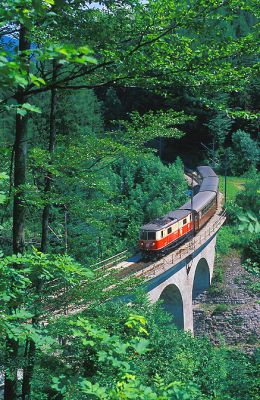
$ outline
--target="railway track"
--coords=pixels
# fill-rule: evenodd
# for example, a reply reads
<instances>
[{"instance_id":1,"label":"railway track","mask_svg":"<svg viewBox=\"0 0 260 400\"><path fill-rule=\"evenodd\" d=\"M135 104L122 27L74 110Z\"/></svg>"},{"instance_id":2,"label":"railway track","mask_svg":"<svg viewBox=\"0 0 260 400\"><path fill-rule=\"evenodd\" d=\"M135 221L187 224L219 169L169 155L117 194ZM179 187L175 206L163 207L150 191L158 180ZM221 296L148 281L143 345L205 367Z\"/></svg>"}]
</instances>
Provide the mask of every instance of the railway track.
<instances>
[{"instance_id":1,"label":"railway track","mask_svg":"<svg viewBox=\"0 0 260 400\"><path fill-rule=\"evenodd\" d=\"M124 278L130 275L135 274L146 269L147 268L154 263L152 261L148 262L139 261L139 262L134 263L121 269L117 272L114 275L120 279Z\"/></svg>"},{"instance_id":2,"label":"railway track","mask_svg":"<svg viewBox=\"0 0 260 400\"><path fill-rule=\"evenodd\" d=\"M195 251L200 248L202 244L219 230L226 220L226 214L221 205L222 201L222 195L220 195L219 202L219 206L217 211L215 214L208 222L194 237L187 241L180 247L156 261L144 262L141 260L132 263L127 261L118 265L116 268L115 276L121 279L125 278L134 274L137 277L143 277L148 280L153 278L159 275L179 262L189 256L192 256Z\"/></svg>"},{"instance_id":3,"label":"railway track","mask_svg":"<svg viewBox=\"0 0 260 400\"><path fill-rule=\"evenodd\" d=\"M204 242L218 231L225 221L226 217L222 206L223 200L223 195L219 193L218 203L218 207L215 213L200 231L193 237L185 242L175 250L155 261L146 262L141 259L141 253L137 254L126 260L128 254L126 250L105 260L99 262L91 267L94 273L96 272L96 283L108 276L112 276L117 281L123 282L132 277L141 278L148 281L160 275L169 269L173 268L182 260L191 257L191 261L195 251L200 248ZM70 305L68 303L63 307L56 311L55 315L66 314L73 314L81 312L89 306L89 304L83 304L83 297L80 305L80 298L78 304ZM86 289L89 284L89 281L82 281L81 284L82 292ZM62 291L59 290L53 295L62 301ZM110 286L100 290L108 291L116 287L116 282Z\"/></svg>"},{"instance_id":4,"label":"railway track","mask_svg":"<svg viewBox=\"0 0 260 400\"><path fill-rule=\"evenodd\" d=\"M216 213L208 222L196 236L183 244L182 246L169 254L156 261L145 262L141 260L141 254L136 255L130 259L122 261L115 265L111 259L119 259L116 257L111 257L108 261L109 265L97 265L99 266L92 271L97 271L99 276L97 277L96 282L111 274L116 280L124 281L132 277L141 278L148 281L160 275L166 271L172 268L182 260L190 256L209 238L218 231L225 221L226 218L225 213L220 206ZM88 308L91 303L85 304L82 297L82 304L80 304L80 298L77 305L62 305L62 298L63 294L62 290L58 290L53 296L60 300L61 306L60 310L46 310L46 315L51 311L56 317L60 315L71 315L79 313ZM90 283L87 281L82 281L81 284L82 290ZM111 286L102 290L107 291L115 288L116 284L112 284ZM120 253L119 260L123 254Z\"/></svg>"}]
</instances>

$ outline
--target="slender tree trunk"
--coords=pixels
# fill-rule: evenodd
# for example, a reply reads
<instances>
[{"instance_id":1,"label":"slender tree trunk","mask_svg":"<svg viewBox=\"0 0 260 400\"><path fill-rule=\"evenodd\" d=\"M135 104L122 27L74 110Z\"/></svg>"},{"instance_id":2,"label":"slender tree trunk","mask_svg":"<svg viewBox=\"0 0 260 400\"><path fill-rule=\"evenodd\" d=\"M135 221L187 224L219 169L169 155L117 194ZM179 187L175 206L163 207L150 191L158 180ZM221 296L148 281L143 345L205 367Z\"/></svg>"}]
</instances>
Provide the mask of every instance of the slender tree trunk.
<instances>
[{"instance_id":1,"label":"slender tree trunk","mask_svg":"<svg viewBox=\"0 0 260 400\"><path fill-rule=\"evenodd\" d=\"M36 346L34 341L30 339L27 345L28 348L27 353L25 358L27 363L23 371L22 395L22 400L30 400L31 398L31 381L33 374L35 359Z\"/></svg>"},{"instance_id":2,"label":"slender tree trunk","mask_svg":"<svg viewBox=\"0 0 260 400\"><path fill-rule=\"evenodd\" d=\"M24 237L25 207L23 203L23 189L21 186L26 183L26 172L27 150L27 125L28 117L27 115L23 116L17 113L16 118L16 128L14 150L14 187L16 191L14 196L13 213L13 251L15 254L24 252L25 242ZM25 51L30 49L30 44L27 39L27 32L25 27L21 26L20 30L19 47L19 51ZM22 105L26 100L23 89L22 89L17 92L16 98L17 102ZM22 60L25 64L28 63L27 55L22 56Z\"/></svg>"},{"instance_id":3,"label":"slender tree trunk","mask_svg":"<svg viewBox=\"0 0 260 400\"><path fill-rule=\"evenodd\" d=\"M51 93L51 99L50 122L49 146L50 160L53 155L55 149L56 139L56 121L57 99L57 90L52 88ZM48 246L48 229L50 212L51 206L50 204L46 204L43 210L42 217L42 225L41 248L41 252L47 252ZM47 198L51 190L52 180L52 174L49 170L45 179L45 186L44 191ZM57 81L56 80L57 74L57 65L55 59L53 62L53 82Z\"/></svg>"},{"instance_id":4,"label":"slender tree trunk","mask_svg":"<svg viewBox=\"0 0 260 400\"><path fill-rule=\"evenodd\" d=\"M17 113L16 118L16 124L14 150L14 186L15 192L13 206L13 253L15 254L24 252L25 245L24 234L25 212L25 207L23 203L23 197L24 195L22 185L26 184L26 169L27 147L27 116L22 116ZM7 373L5 375L5 379L4 400L17 400L17 368L16 364L17 360L19 346L18 342L12 339L7 339L7 344L6 348L7 352L7 359L12 361ZM30 44L27 39L27 31L25 27L21 25L20 29L19 42L19 51L23 52L30 49ZM16 95L17 102L21 105L26 101L24 93L22 89L19 89ZM27 69L29 71L28 59L27 55L22 54L21 57L22 61Z\"/></svg>"},{"instance_id":5,"label":"slender tree trunk","mask_svg":"<svg viewBox=\"0 0 260 400\"><path fill-rule=\"evenodd\" d=\"M34 340L29 340L28 345L27 357L26 358L27 363L24 369L22 389L22 400L31 400L31 379L32 379L35 361L35 356L36 348ZM52 157L55 149L56 137L56 119L57 97L57 93L56 89L52 89L51 92L50 124L49 137L49 146L50 160ZM48 230L50 210L50 205L46 204L43 210L42 215L42 226L41 249L42 252L47 252L48 244ZM50 171L48 171L45 179L45 183L44 192L47 197L51 190L52 174ZM57 67L55 59L53 62L53 83L56 79ZM41 284L40 280L36 280L35 284L35 288L36 292L40 292L41 288ZM39 321L39 317L36 312L36 314L33 319L33 323L36 327Z\"/></svg>"},{"instance_id":6,"label":"slender tree trunk","mask_svg":"<svg viewBox=\"0 0 260 400\"><path fill-rule=\"evenodd\" d=\"M22 116L17 113L16 120L16 135L14 149L15 154L14 157L14 187L15 191L13 207L13 251L15 254L24 252L25 244L24 234L25 214L26 211L25 206L23 203L23 199L24 195L22 185L26 184L26 170L27 148L27 116ZM16 97L19 103L20 104L24 104L25 100L23 93L20 92Z\"/></svg>"},{"instance_id":7,"label":"slender tree trunk","mask_svg":"<svg viewBox=\"0 0 260 400\"><path fill-rule=\"evenodd\" d=\"M4 394L4 400L16 400L17 398L17 368L15 364L17 358L19 345L16 341L11 339L7 339L6 348L7 358L6 362L10 365L8 373L9 374L5 373Z\"/></svg>"}]
</instances>

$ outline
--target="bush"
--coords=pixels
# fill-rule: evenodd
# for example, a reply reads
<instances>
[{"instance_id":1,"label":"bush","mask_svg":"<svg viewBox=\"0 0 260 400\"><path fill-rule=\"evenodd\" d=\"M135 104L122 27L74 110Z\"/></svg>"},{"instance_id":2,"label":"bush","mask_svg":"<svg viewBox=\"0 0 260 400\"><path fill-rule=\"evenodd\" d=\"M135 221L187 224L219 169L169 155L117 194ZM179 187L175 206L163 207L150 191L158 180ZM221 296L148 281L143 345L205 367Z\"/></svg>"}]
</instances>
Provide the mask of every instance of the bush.
<instances>
[{"instance_id":1,"label":"bush","mask_svg":"<svg viewBox=\"0 0 260 400\"><path fill-rule=\"evenodd\" d=\"M245 240L244 248L243 253L244 258L251 259L252 262L256 262L259 266L260 254L260 233L252 235L247 239L249 240Z\"/></svg>"},{"instance_id":2,"label":"bush","mask_svg":"<svg viewBox=\"0 0 260 400\"><path fill-rule=\"evenodd\" d=\"M255 276L260 277L259 263L258 262L254 262L250 259L246 259L243 265L247 272L248 272Z\"/></svg>"},{"instance_id":3,"label":"bush","mask_svg":"<svg viewBox=\"0 0 260 400\"><path fill-rule=\"evenodd\" d=\"M222 314L228 311L231 308L226 304L218 304L215 308L212 313L212 315L215 315Z\"/></svg>"},{"instance_id":4,"label":"bush","mask_svg":"<svg viewBox=\"0 0 260 400\"><path fill-rule=\"evenodd\" d=\"M193 338L189 334L175 328L171 321L171 317L163 311L160 304L149 305L147 301L143 303L139 301L137 305L133 300L130 307L124 304L115 302L98 306L93 310L88 310L88 314L94 313L89 318L92 323L108 330L111 335L117 335L126 341L129 334L123 321L129 319L129 314L142 313L147 322L148 338L150 342L150 352L139 357L135 356L133 367L137 377L141 377L142 385L153 388L153 381L158 375L163 377L166 385L173 381L183 382L188 387L191 383L196 385L200 392L195 398L196 400L209 399L250 400L257 399L257 390L254 381L254 362L240 352L229 351L222 346L216 348L205 339ZM97 375L97 383L110 387L114 380L111 369L98 369L102 374ZM229 307L224 304L219 304L214 311L218 313L227 311Z\"/></svg>"},{"instance_id":5,"label":"bush","mask_svg":"<svg viewBox=\"0 0 260 400\"><path fill-rule=\"evenodd\" d=\"M226 205L227 220L228 222L229 223L233 225L237 222L237 216L240 212L241 214L241 207L237 206L239 205L233 201L228 201Z\"/></svg>"},{"instance_id":6,"label":"bush","mask_svg":"<svg viewBox=\"0 0 260 400\"><path fill-rule=\"evenodd\" d=\"M228 254L228 252L232 249L236 248L240 248L243 241L244 240L242 235L238 233L236 227L227 225L221 228L218 234L217 239L217 252L222 255Z\"/></svg>"},{"instance_id":7,"label":"bush","mask_svg":"<svg viewBox=\"0 0 260 400\"><path fill-rule=\"evenodd\" d=\"M259 160L259 153L260 155L259 148L257 142L253 140L250 136L250 134L242 130L238 130L232 134L232 144L234 155L234 157L232 157L232 161L231 170L234 175L241 175L256 166Z\"/></svg>"},{"instance_id":8,"label":"bush","mask_svg":"<svg viewBox=\"0 0 260 400\"><path fill-rule=\"evenodd\" d=\"M260 197L259 193L260 183L260 174L258 173L254 173L248 181L246 182L244 190L238 193L236 197L235 202L237 205L245 210L250 210L257 214L259 213L260 205Z\"/></svg>"}]
</instances>

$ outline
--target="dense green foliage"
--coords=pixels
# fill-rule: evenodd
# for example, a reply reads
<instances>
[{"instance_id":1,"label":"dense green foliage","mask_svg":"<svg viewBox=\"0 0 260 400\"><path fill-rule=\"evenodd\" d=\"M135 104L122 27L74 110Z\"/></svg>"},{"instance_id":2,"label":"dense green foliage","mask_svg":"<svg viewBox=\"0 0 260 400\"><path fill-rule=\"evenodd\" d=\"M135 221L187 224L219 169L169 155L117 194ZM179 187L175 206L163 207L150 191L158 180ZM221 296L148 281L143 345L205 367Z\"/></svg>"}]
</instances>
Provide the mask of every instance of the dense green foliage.
<instances>
[{"instance_id":1,"label":"dense green foliage","mask_svg":"<svg viewBox=\"0 0 260 400\"><path fill-rule=\"evenodd\" d=\"M221 256L228 254L233 249L240 251L244 264L245 268L249 271L259 276L259 270L260 248L259 244L260 234L259 215L260 198L259 194L260 180L260 174L254 170L248 176L247 178L244 178L243 186L237 192L238 179L229 182L230 185L235 185L235 190L236 194L235 199L228 202L227 205L227 211L228 225L224 226L218 234L217 249Z\"/></svg>"},{"instance_id":2,"label":"dense green foliage","mask_svg":"<svg viewBox=\"0 0 260 400\"><path fill-rule=\"evenodd\" d=\"M242 275L246 282L247 290L255 295L259 295L260 259L260 248L259 201L259 173L254 170L243 178L233 177L228 177L228 199L233 199L228 201L226 205L227 217L227 224L219 231L217 239L217 257L214 270L212 284L209 290L212 295L221 295L223 288L223 281L226 259L233 256L234 251L239 254L244 268L250 275ZM236 276L238 281L242 277Z\"/></svg>"},{"instance_id":3,"label":"dense green foliage","mask_svg":"<svg viewBox=\"0 0 260 400\"><path fill-rule=\"evenodd\" d=\"M252 140L249 134L241 130L238 130L232 134L233 154L230 154L231 160L231 167L232 172L236 175L236 174L240 175L257 166L259 162L259 149L256 142ZM236 156L239 154L239 157Z\"/></svg>"},{"instance_id":4,"label":"dense green foliage","mask_svg":"<svg viewBox=\"0 0 260 400\"><path fill-rule=\"evenodd\" d=\"M164 165L148 148L140 148L140 143L154 135L155 126L160 123L160 129L171 123L179 124L188 118L178 113L150 113L145 120L138 115L133 116L134 122L128 122L125 131L108 134L104 133L102 120L101 105L92 91L64 92L58 97L59 105L57 111L57 139L55 153L51 158L45 146L48 135L49 116L44 112L39 116L34 115L28 129L28 136L33 139L28 148L29 157L27 178L25 189L26 215L30 217L27 224L26 231L28 244L32 243L36 246L40 244L41 222L38 214L47 202L53 205L49 237L52 250L57 253L65 249L82 261L92 264L102 255L104 258L126 249L136 249L140 225L177 207L185 201L187 188L183 175L183 166L180 160L169 166ZM3 235L5 239L3 250L10 253L10 211L8 203L1 211ZM2 166L8 165L11 149L11 133L7 128L3 134L4 140L1 149L3 155ZM52 172L52 192L47 195L44 190L44 180L48 171ZM42 94L37 100L36 105L48 107L48 97ZM172 132L168 127L167 135L182 133L175 128ZM7 193L9 181L5 178L4 184ZM12 192L7 200L12 200ZM67 214L67 222L63 221ZM1 121L5 125L5 118ZM143 121L143 130L140 129Z\"/></svg>"},{"instance_id":5,"label":"dense green foliage","mask_svg":"<svg viewBox=\"0 0 260 400\"><path fill-rule=\"evenodd\" d=\"M255 361L239 353L213 347L207 342L191 338L189 334L177 331L159 306L151 307L145 300L129 305L108 301L133 289L137 282L133 280L118 281L118 277L107 270L88 268L95 262L125 249L134 251L140 225L177 207L185 200L187 192L181 159L166 166L150 148L159 146L160 157L169 138L176 148L187 132L196 132L206 126L208 147L206 158L220 169L240 175L258 164L259 153L256 142L257 122L258 22L259 10L257 1L179 0L120 1L114 0L94 2L89 0L4 0L0 12L0 156L0 245L4 253L0 265L0 364L5 373L5 400L94 399L227 399L256 399ZM257 254L256 189L255 183L238 200L231 219L249 218L248 241L253 259ZM17 370L24 370L21 381L17 381ZM188 153L189 158L197 156L201 164L202 155Z\"/></svg>"},{"instance_id":6,"label":"dense green foliage","mask_svg":"<svg viewBox=\"0 0 260 400\"><path fill-rule=\"evenodd\" d=\"M136 293L136 299L129 304L118 302L104 302L112 293L101 291L109 282L109 277L104 281L102 272L92 272L84 268L67 256L51 256L36 252L34 254L2 259L0 268L2 287L1 308L5 317L1 319L1 363L13 368L13 360L6 357L5 336L19 338L19 344L26 349L25 354L22 350L16 360L16 367L25 367L28 342L31 338L37 346L34 362L34 372L32 378L32 398L36 400L61 398L66 399L127 399L138 398L143 400L150 399L228 399L257 399L256 363L254 359L223 347L215 348L205 340L193 338L187 333L177 330L171 322L171 318L162 309L160 304L150 305L142 293ZM74 315L66 315L67 308L82 306L85 301L89 308ZM36 280L44 281L44 290L39 294L32 284ZM9 316L7 311L11 300L13 304L19 302L19 307ZM9 267L12 263L22 262L24 267L18 271ZM30 323L36 317L45 324ZM116 288L118 294L126 288ZM56 316L51 314L51 310L56 310Z\"/></svg>"}]
</instances>

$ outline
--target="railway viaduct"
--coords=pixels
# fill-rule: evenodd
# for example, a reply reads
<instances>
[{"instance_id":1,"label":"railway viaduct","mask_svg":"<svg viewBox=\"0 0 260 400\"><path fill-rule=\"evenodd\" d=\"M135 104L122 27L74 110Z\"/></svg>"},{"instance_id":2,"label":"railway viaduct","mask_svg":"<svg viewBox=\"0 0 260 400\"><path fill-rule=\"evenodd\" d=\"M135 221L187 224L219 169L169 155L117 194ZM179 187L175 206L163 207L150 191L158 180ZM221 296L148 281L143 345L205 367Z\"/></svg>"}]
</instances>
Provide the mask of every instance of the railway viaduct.
<instances>
[{"instance_id":1,"label":"railway viaduct","mask_svg":"<svg viewBox=\"0 0 260 400\"><path fill-rule=\"evenodd\" d=\"M215 255L216 237L218 231L225 221L225 215L220 208L213 217L199 233L192 239L180 248L173 252L154 264L150 268L142 271L142 275L145 277L147 290L151 302L162 300L165 308L173 316L173 320L178 327L193 332L193 300L201 293L207 290L210 286L213 274Z\"/></svg>"},{"instance_id":2,"label":"railway viaduct","mask_svg":"<svg viewBox=\"0 0 260 400\"><path fill-rule=\"evenodd\" d=\"M165 308L171 314L175 323L178 327L190 331L193 335L193 300L201 293L207 290L210 286L213 274L215 255L215 249L217 233L225 221L225 214L220 207L215 214L199 233L193 238L182 246L158 261L134 272L135 276L142 276L145 280L145 285L151 302L162 300ZM135 262L130 261L123 263L125 268L131 268L132 263L134 269Z\"/></svg>"},{"instance_id":3,"label":"railway viaduct","mask_svg":"<svg viewBox=\"0 0 260 400\"><path fill-rule=\"evenodd\" d=\"M147 284L148 293L151 301L154 302L160 299L163 301L164 306L169 313L173 315L173 320L178 327L186 330L190 330L193 334L193 300L201 293L208 289L211 283L213 273L215 253L216 235L213 235L195 251L180 261L175 260L164 265L164 271L159 275L151 279Z\"/></svg>"}]
</instances>

